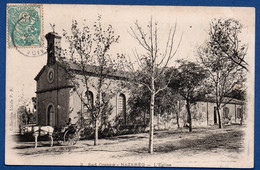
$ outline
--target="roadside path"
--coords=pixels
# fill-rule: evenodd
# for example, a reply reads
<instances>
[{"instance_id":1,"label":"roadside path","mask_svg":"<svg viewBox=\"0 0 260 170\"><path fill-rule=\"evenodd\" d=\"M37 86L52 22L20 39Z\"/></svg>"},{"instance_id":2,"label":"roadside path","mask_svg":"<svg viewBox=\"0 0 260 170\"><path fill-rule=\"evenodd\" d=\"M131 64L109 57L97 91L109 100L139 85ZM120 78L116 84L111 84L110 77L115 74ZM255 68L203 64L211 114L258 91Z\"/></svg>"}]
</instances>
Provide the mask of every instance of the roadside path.
<instances>
[{"instance_id":1,"label":"roadside path","mask_svg":"<svg viewBox=\"0 0 260 170\"><path fill-rule=\"evenodd\" d=\"M16 150L18 154L22 156L28 164L45 164L68 165L108 166L179 166L188 163L192 163L193 166L205 166L209 161L212 164L222 162L227 162L228 165L235 163L243 151L243 127L237 126L231 126L224 129L218 129L214 127L207 129L195 129L191 134L185 129L181 130L159 131L155 132L154 147L155 153L152 155L147 153L148 143L148 133L132 134L113 137L99 140L99 146L93 146L93 140L82 140L73 146L60 146L48 147L48 142L42 142L43 146L36 149L33 148L34 142L29 142L19 143Z\"/></svg>"}]
</instances>

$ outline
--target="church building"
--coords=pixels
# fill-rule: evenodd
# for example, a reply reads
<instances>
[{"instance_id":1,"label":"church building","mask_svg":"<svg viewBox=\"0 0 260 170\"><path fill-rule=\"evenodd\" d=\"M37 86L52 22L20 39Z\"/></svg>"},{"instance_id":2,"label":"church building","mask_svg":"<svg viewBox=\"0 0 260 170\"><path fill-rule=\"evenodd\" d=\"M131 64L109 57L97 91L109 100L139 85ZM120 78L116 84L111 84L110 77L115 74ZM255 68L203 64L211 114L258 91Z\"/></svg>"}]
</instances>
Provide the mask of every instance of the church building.
<instances>
[{"instance_id":1,"label":"church building","mask_svg":"<svg viewBox=\"0 0 260 170\"><path fill-rule=\"evenodd\" d=\"M83 113L85 109L84 108L82 101L75 89L68 78L66 69L66 65L65 65L57 60L57 57L60 57L61 53L61 36L53 32L51 32L46 35L47 43L47 64L43 67L35 78L37 85L36 95L37 99L37 125L48 125L59 128L64 127L70 118L73 124L79 119L78 113ZM127 102L129 95L128 90L122 88L117 90L110 100L110 104L112 107L110 118L111 120L120 114L122 118L122 122L127 125L127 111L128 109ZM81 89L81 93L89 95L91 101L95 101L95 98L97 91L95 88L95 84L97 81L97 77L95 74L95 69L98 67L89 65L86 69L86 72L90 78L91 85L88 92L84 91L84 88ZM124 81L124 77L120 74L113 74L106 77L112 81L113 81L111 88L116 88L112 85L117 83L119 81ZM72 64L71 68L77 71L77 66ZM77 76L81 76L80 74Z\"/></svg>"},{"instance_id":2,"label":"church building","mask_svg":"<svg viewBox=\"0 0 260 170\"><path fill-rule=\"evenodd\" d=\"M37 101L37 116L36 114L37 125L47 125L59 128L65 127L70 117L72 124L75 124L79 118L79 113L86 113L83 115L88 115L81 98L79 96L79 92L86 95L90 98L89 102L94 103L97 92L97 82L98 78L96 72L97 66L90 65L86 66L86 73L91 83L88 91L84 91L85 87L75 91L75 87L67 77L66 65L58 61L57 58L61 56L61 38L57 33L51 32L46 35L47 43L47 63L43 67L35 78L37 85L36 95ZM119 122L123 125L131 125L135 124L128 119L130 109L127 103L132 93L128 89L116 86L121 82L126 80L126 75L123 73L115 73L110 75L106 78L113 82L110 88L113 90L113 96L110 97L109 103L112 109L108 119L112 122L119 117ZM207 100L203 101L199 101L196 105L192 107L192 112L193 126L208 126L217 124L218 122L214 100ZM243 113L244 102L234 99L229 102L221 111L224 123L239 123L242 119ZM176 121L176 114L170 113L165 113L166 116L162 116L155 118L155 126L168 126L164 128L169 128L176 126L177 122L182 122L181 127L185 126L187 119L187 112L184 105L176 111L179 112L178 116L180 120ZM144 120L144 126L146 126L149 121L149 114L144 112L144 114L140 112L140 118ZM79 72L78 76L81 76L79 67L70 63L70 69L72 69ZM166 120L160 120L164 117ZM171 118L167 115L171 114Z\"/></svg>"}]
</instances>

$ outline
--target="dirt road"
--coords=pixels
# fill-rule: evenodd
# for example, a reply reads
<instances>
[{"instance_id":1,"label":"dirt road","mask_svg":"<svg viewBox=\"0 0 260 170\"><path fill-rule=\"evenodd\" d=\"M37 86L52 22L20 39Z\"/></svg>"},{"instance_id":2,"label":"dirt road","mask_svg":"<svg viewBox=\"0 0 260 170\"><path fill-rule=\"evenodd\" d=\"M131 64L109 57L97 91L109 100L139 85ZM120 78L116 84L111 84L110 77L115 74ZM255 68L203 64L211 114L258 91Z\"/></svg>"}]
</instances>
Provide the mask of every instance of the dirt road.
<instances>
[{"instance_id":1,"label":"dirt road","mask_svg":"<svg viewBox=\"0 0 260 170\"><path fill-rule=\"evenodd\" d=\"M243 127L239 126L230 126L223 129L219 129L215 127L195 129L190 134L187 129L164 131L155 131L154 148L155 153L151 155L147 152L148 148L148 133L135 134L118 136L99 140L99 146L93 146L93 140L82 140L73 146L60 146L48 147L49 143L45 141L40 143L37 149L33 148L34 144L33 142L19 142L15 150L20 157L24 160L25 164L30 164L35 165L39 164L52 165L76 165L99 166L158 166L162 167L167 166L184 166L182 165L192 163L192 166L205 166L209 163L218 165L220 161L228 164L227 165L235 164L243 154Z\"/></svg>"}]
</instances>

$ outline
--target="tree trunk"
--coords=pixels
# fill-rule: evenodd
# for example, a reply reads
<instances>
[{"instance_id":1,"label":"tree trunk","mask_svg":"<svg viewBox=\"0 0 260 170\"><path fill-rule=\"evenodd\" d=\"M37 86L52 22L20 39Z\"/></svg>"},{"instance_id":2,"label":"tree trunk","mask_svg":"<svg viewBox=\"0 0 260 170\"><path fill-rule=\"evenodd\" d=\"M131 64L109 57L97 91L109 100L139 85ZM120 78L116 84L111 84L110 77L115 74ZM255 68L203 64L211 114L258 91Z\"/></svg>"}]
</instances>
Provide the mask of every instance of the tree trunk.
<instances>
[{"instance_id":1,"label":"tree trunk","mask_svg":"<svg viewBox=\"0 0 260 170\"><path fill-rule=\"evenodd\" d=\"M153 154L153 143L154 129L154 125L153 121L154 117L154 109L155 95L154 84L154 80L152 77L152 88L151 95L150 110L150 126L149 141L149 153Z\"/></svg>"},{"instance_id":2,"label":"tree trunk","mask_svg":"<svg viewBox=\"0 0 260 170\"><path fill-rule=\"evenodd\" d=\"M160 113L158 113L158 130L160 130Z\"/></svg>"},{"instance_id":3,"label":"tree trunk","mask_svg":"<svg viewBox=\"0 0 260 170\"><path fill-rule=\"evenodd\" d=\"M189 126L189 132L192 132L192 119L190 109L190 103L187 99L186 101L186 106L188 114Z\"/></svg>"},{"instance_id":4,"label":"tree trunk","mask_svg":"<svg viewBox=\"0 0 260 170\"><path fill-rule=\"evenodd\" d=\"M222 123L221 116L218 104L217 107L218 108L216 108L218 116L219 124L219 128L223 128Z\"/></svg>"},{"instance_id":5,"label":"tree trunk","mask_svg":"<svg viewBox=\"0 0 260 170\"><path fill-rule=\"evenodd\" d=\"M179 119L179 114L180 113L176 112L176 118L178 130L180 128Z\"/></svg>"},{"instance_id":6,"label":"tree trunk","mask_svg":"<svg viewBox=\"0 0 260 170\"><path fill-rule=\"evenodd\" d=\"M95 133L94 144L95 146L98 145L98 118L96 118L95 121Z\"/></svg>"},{"instance_id":7,"label":"tree trunk","mask_svg":"<svg viewBox=\"0 0 260 170\"><path fill-rule=\"evenodd\" d=\"M95 123L95 132L94 136L95 134L94 140L94 144L95 146L98 145L98 129L99 129L98 125L99 117L101 113L101 89L102 83L101 85L102 80L100 78L99 83L98 89L97 92L98 90L97 94L96 105L95 107L98 107L97 110L98 108L98 112L96 116L95 114L95 121L94 119Z\"/></svg>"},{"instance_id":8,"label":"tree trunk","mask_svg":"<svg viewBox=\"0 0 260 170\"><path fill-rule=\"evenodd\" d=\"M180 128L179 119L179 114L181 109L180 105L180 101L178 101L178 111L176 113L176 118L178 130Z\"/></svg>"},{"instance_id":9,"label":"tree trunk","mask_svg":"<svg viewBox=\"0 0 260 170\"><path fill-rule=\"evenodd\" d=\"M144 110L144 120L143 123L144 121L144 126L146 126L146 112Z\"/></svg>"}]
</instances>

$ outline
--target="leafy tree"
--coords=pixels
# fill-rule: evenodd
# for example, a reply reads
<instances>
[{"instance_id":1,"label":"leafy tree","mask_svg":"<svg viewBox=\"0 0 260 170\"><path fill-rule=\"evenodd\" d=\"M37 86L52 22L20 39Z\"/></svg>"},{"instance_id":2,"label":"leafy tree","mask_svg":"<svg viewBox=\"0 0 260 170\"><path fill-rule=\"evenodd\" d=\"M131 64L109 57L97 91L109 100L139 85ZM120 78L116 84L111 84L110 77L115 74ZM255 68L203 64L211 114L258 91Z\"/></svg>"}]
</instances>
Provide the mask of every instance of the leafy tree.
<instances>
[{"instance_id":1,"label":"leafy tree","mask_svg":"<svg viewBox=\"0 0 260 170\"><path fill-rule=\"evenodd\" d=\"M222 117L220 111L226 104L233 99L225 100L225 97L229 95L233 90L237 89L244 90L245 88L244 84L245 80L245 71L247 63L244 60L245 54L246 56L245 46L239 47L240 40L238 39L237 35L241 30L241 26L238 21L232 19L224 20L221 19L217 20L213 20L210 27L209 36L208 40L204 44L200 46L198 50L198 54L200 62L205 68L209 74L209 83L213 90L215 98L216 108L217 113L219 122L219 128L222 128ZM237 41L236 44L232 44L233 41ZM230 38L234 37L235 39Z\"/></svg>"},{"instance_id":2,"label":"leafy tree","mask_svg":"<svg viewBox=\"0 0 260 170\"><path fill-rule=\"evenodd\" d=\"M146 126L148 122L147 120L149 112L150 105L149 104L150 98L149 94L150 94L148 89L146 87L138 85L139 84L131 84L133 85L128 87L130 87L129 90L131 90L131 95L128 100L128 104L130 109L130 121L136 124L142 124ZM139 122L140 118L144 118L142 122Z\"/></svg>"},{"instance_id":3,"label":"leafy tree","mask_svg":"<svg viewBox=\"0 0 260 170\"><path fill-rule=\"evenodd\" d=\"M192 117L190 107L191 109L191 104L197 103L196 102L200 99L204 98L204 97L207 92L206 87L204 83L205 78L207 78L207 74L205 70L200 66L197 64L193 62L187 61L178 61L181 65L178 67L178 71L172 79L170 85L169 83L169 87L173 89L177 92L183 97L186 102L186 107L188 115L189 130L191 133L192 129Z\"/></svg>"},{"instance_id":4,"label":"leafy tree","mask_svg":"<svg viewBox=\"0 0 260 170\"><path fill-rule=\"evenodd\" d=\"M29 115L28 117L28 112L25 106L21 106L17 109L17 113L19 121L19 126L27 125L28 123L28 119Z\"/></svg>"},{"instance_id":5,"label":"leafy tree","mask_svg":"<svg viewBox=\"0 0 260 170\"><path fill-rule=\"evenodd\" d=\"M22 97L19 102L20 102L19 106L17 110L17 115L19 128L20 128L25 125L31 124L35 124L36 122L36 97L32 97L31 100L31 101L28 99L26 100ZM33 107L31 107L31 104L33 104Z\"/></svg>"},{"instance_id":6,"label":"leafy tree","mask_svg":"<svg viewBox=\"0 0 260 170\"><path fill-rule=\"evenodd\" d=\"M241 34L243 27L243 25L238 21L234 19L215 19L211 22L210 26L209 35L209 39L208 44L217 54L227 58L233 62L236 65L246 70L248 70L248 64L245 60L245 58L247 53L248 45L241 42L241 40L239 36Z\"/></svg>"},{"instance_id":7,"label":"leafy tree","mask_svg":"<svg viewBox=\"0 0 260 170\"><path fill-rule=\"evenodd\" d=\"M17 115L18 119L19 127L21 127L25 125L36 123L35 113L31 111L32 110L25 107L27 106L19 106L17 110Z\"/></svg>"},{"instance_id":8,"label":"leafy tree","mask_svg":"<svg viewBox=\"0 0 260 170\"><path fill-rule=\"evenodd\" d=\"M113 28L111 25L104 27L101 22L101 16L98 16L97 22L95 22L91 28L83 23L83 27L81 28L76 20L72 20L71 30L69 34L65 29L63 35L68 43L69 47L68 50L64 50L65 57L59 58L63 63L67 64L68 78L71 82L75 88L75 92L77 93L81 100L87 113L91 115L91 121L93 125L94 129L94 145L98 145L98 134L100 123L102 122L104 115L109 112L109 102L111 98L117 93L117 81L109 78L118 72L120 64L115 64L116 60L113 60L109 52L113 44L118 43L119 36L115 35ZM90 87L95 88L97 92L93 99L89 92ZM96 79L88 74L89 69L95 73ZM118 54L118 58L123 57Z\"/></svg>"},{"instance_id":9,"label":"leafy tree","mask_svg":"<svg viewBox=\"0 0 260 170\"><path fill-rule=\"evenodd\" d=\"M162 115L163 116L170 114L176 114L176 123L178 127L179 128L180 128L179 119L179 104L180 96L174 90L170 88L166 88L166 89L162 91L159 93L158 94L155 100L156 106L155 104L155 108L157 111L158 120L160 120L160 116ZM158 128L160 128L159 126L158 124ZM167 118L169 118L168 115Z\"/></svg>"},{"instance_id":10,"label":"leafy tree","mask_svg":"<svg viewBox=\"0 0 260 170\"><path fill-rule=\"evenodd\" d=\"M148 122L149 124L149 120L147 121L148 116L145 115L149 115L150 105L150 93L149 89L144 86L136 84L131 86L130 91L131 89L131 95L128 101L128 105L130 106L130 119L134 122L138 124L140 124L141 122L137 122L136 118L137 119L140 120L140 118L142 119L142 123L143 125L147 125ZM159 117L162 115L173 113L176 114L178 127L179 127L178 118L178 102L179 96L172 89L168 88L165 89L159 93L157 95L155 99L155 106L154 106L156 111L158 111L154 113Z\"/></svg>"},{"instance_id":11,"label":"leafy tree","mask_svg":"<svg viewBox=\"0 0 260 170\"><path fill-rule=\"evenodd\" d=\"M156 83L157 80L161 80L164 74L168 67L167 67L169 62L175 55L180 45L181 39L179 41L176 46L174 42L175 38L176 30L176 23L174 28L169 31L168 35L168 39L164 49L160 49L159 46L160 44L158 42L160 38L158 33L158 29L157 22L154 22L152 18L151 19L147 26L147 30L142 28L139 24L137 20L134 27L130 27L131 31L129 32L132 36L138 43L144 51L141 55L135 49L134 54L140 69L137 71L137 75L136 77L137 81L143 85L149 90L150 94L150 120L149 143L149 153L153 154L153 144L154 126L153 119L154 121L154 116L155 96L161 91L167 88L168 82L163 81L157 81L161 83L159 84ZM162 53L160 52L165 51Z\"/></svg>"},{"instance_id":12,"label":"leafy tree","mask_svg":"<svg viewBox=\"0 0 260 170\"><path fill-rule=\"evenodd\" d=\"M228 97L240 100L245 100L246 98L246 93L244 89L235 89L233 90L224 97Z\"/></svg>"}]
</instances>

